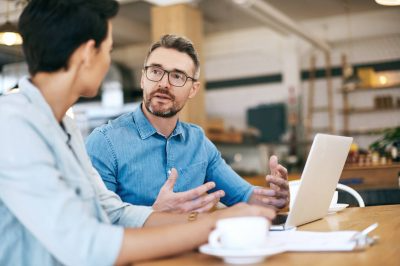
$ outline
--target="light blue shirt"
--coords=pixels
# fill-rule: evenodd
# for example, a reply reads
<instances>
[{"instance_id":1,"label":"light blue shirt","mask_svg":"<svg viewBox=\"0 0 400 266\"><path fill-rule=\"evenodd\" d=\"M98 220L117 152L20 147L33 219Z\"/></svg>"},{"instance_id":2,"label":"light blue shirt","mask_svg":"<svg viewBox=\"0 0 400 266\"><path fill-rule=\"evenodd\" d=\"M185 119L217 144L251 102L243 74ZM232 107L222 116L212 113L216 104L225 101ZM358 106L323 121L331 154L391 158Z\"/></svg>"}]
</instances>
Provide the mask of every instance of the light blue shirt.
<instances>
[{"instance_id":1,"label":"light blue shirt","mask_svg":"<svg viewBox=\"0 0 400 266\"><path fill-rule=\"evenodd\" d=\"M180 192L195 188L209 181L213 181L217 184L214 190L223 189L227 195L220 200L229 206L239 202L247 202L253 190L252 186L234 172L221 157L220 153L206 136L200 127L188 123L178 122L171 135L167 138L158 133L145 116L140 105L134 112L125 114L114 120L94 130L86 140L86 146L93 164L103 179L107 187L118 194L124 201L136 204L151 206L168 177L168 171L173 167L177 169L179 176L174 188L174 192Z\"/></svg>"},{"instance_id":2,"label":"light blue shirt","mask_svg":"<svg viewBox=\"0 0 400 266\"><path fill-rule=\"evenodd\" d=\"M149 207L141 207L123 203L117 195L107 189L98 174L93 168L87 155L81 135L72 120L67 117L63 118L64 130L56 120L49 106L39 91L28 79L24 77L19 84L20 92L0 97L0 257L0 265L113 265L120 251L123 235L123 226L141 227L152 211Z\"/></svg>"}]
</instances>

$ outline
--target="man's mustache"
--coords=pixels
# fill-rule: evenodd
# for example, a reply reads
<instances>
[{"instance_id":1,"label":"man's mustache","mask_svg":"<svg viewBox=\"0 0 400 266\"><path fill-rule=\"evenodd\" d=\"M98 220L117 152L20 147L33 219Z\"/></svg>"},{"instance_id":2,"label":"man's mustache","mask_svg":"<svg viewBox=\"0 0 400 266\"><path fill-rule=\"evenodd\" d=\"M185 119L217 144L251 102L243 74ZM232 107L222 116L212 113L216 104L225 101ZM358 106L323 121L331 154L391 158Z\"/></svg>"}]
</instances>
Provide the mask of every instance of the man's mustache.
<instances>
[{"instance_id":1,"label":"man's mustache","mask_svg":"<svg viewBox=\"0 0 400 266\"><path fill-rule=\"evenodd\" d=\"M167 89L157 89L157 90L152 92L151 94L150 92L150 99L152 99L153 98L155 94L160 94L164 95L168 97L172 100L174 101L175 100L175 96L170 93Z\"/></svg>"}]
</instances>

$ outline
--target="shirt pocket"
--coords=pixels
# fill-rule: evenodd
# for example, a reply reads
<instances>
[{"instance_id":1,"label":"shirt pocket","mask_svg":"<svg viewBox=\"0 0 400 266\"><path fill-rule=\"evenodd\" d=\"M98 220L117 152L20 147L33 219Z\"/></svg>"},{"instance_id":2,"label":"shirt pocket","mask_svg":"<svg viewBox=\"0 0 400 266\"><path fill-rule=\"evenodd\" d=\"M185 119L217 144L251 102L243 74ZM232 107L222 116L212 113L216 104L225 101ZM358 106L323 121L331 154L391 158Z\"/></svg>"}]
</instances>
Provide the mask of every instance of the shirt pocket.
<instances>
[{"instance_id":1,"label":"shirt pocket","mask_svg":"<svg viewBox=\"0 0 400 266\"><path fill-rule=\"evenodd\" d=\"M180 168L178 171L179 176L174 190L176 192L181 192L189 190L197 187L203 184L204 184L205 179L206 175L207 161L202 161L204 162L199 162L195 163L183 168Z\"/></svg>"}]
</instances>

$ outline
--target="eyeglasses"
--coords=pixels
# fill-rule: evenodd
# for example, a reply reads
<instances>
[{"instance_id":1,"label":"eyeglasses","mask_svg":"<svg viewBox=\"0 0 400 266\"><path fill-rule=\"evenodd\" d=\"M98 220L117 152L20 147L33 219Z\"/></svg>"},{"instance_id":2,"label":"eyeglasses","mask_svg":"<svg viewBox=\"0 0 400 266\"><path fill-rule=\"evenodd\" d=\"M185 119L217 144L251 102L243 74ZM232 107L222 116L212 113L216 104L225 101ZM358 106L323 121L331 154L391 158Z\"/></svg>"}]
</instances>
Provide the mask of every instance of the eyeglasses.
<instances>
[{"instance_id":1,"label":"eyeglasses","mask_svg":"<svg viewBox=\"0 0 400 266\"><path fill-rule=\"evenodd\" d=\"M156 82L161 81L164 76L166 72L168 75L168 80L169 82L172 86L181 87L185 85L188 79L190 79L193 81L197 81L195 78L187 76L186 74L180 71L168 71L163 69L163 68L156 66L145 66L144 69L148 80Z\"/></svg>"}]
</instances>

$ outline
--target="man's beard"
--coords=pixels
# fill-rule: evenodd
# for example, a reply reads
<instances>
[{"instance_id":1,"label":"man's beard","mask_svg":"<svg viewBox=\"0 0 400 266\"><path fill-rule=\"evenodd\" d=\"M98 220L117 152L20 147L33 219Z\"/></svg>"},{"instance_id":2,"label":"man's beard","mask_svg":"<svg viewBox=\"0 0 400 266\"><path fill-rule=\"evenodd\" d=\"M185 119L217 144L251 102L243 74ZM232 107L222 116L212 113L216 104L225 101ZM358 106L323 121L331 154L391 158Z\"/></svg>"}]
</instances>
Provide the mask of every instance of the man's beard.
<instances>
[{"instance_id":1,"label":"man's beard","mask_svg":"<svg viewBox=\"0 0 400 266\"><path fill-rule=\"evenodd\" d=\"M178 106L175 101L175 96L171 94L168 90L162 89L158 89L150 94L148 99L146 99L144 103L147 110L148 111L152 114L159 117L168 118L175 116L183 107L184 106ZM171 100L173 104L172 107L166 110L154 110L152 106L151 105L151 101L156 93L167 95Z\"/></svg>"}]
</instances>

